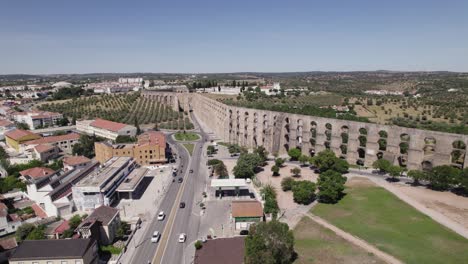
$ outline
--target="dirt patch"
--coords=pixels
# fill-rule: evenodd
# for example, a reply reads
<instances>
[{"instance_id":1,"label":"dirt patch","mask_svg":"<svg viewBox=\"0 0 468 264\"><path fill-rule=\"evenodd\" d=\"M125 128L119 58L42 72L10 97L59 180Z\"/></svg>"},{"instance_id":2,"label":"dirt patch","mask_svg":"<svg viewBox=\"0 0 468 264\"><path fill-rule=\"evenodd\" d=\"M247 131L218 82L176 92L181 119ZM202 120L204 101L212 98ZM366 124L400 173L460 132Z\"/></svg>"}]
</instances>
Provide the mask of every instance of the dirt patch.
<instances>
[{"instance_id":1,"label":"dirt patch","mask_svg":"<svg viewBox=\"0 0 468 264\"><path fill-rule=\"evenodd\" d=\"M378 186L366 178L362 177L353 177L348 179L346 183L346 186L351 187L373 187Z\"/></svg>"}]
</instances>

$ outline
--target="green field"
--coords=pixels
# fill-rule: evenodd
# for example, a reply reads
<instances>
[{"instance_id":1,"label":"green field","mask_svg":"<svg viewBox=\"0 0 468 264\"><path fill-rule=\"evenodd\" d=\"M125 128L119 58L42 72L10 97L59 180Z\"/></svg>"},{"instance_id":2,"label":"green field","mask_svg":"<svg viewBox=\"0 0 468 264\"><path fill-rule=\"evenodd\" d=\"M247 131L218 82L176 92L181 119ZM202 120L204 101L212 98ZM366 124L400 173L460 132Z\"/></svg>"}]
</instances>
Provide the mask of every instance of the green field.
<instances>
[{"instance_id":1,"label":"green field","mask_svg":"<svg viewBox=\"0 0 468 264\"><path fill-rule=\"evenodd\" d=\"M186 133L180 132L176 132L178 133L174 134L174 138L179 141L194 141L200 139L200 136L198 134L191 132L184 132Z\"/></svg>"},{"instance_id":2,"label":"green field","mask_svg":"<svg viewBox=\"0 0 468 264\"><path fill-rule=\"evenodd\" d=\"M338 236L332 231L320 226L308 217L303 217L294 230L295 244L295 249L298 254L298 259L293 263L298 264L307 264L311 263L330 264L346 263L355 264L377 264L384 263L379 258L352 244Z\"/></svg>"},{"instance_id":3,"label":"green field","mask_svg":"<svg viewBox=\"0 0 468 264\"><path fill-rule=\"evenodd\" d=\"M191 156L193 153L194 148L194 144L183 144L183 145L188 151Z\"/></svg>"},{"instance_id":4,"label":"green field","mask_svg":"<svg viewBox=\"0 0 468 264\"><path fill-rule=\"evenodd\" d=\"M340 228L369 242L381 250L386 252L407 263L467 263L468 257L468 240L444 227L405 203L384 189L368 184L354 184L346 189L346 196L338 203L334 205L320 204L313 208L312 212Z\"/></svg>"}]
</instances>

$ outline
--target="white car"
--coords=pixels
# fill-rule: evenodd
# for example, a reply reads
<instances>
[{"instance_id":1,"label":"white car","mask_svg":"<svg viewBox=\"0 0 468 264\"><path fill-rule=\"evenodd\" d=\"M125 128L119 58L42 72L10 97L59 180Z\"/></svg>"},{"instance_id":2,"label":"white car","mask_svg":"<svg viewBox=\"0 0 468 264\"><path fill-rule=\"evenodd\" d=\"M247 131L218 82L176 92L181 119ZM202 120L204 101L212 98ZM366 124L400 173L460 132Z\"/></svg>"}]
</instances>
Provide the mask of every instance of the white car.
<instances>
[{"instance_id":1,"label":"white car","mask_svg":"<svg viewBox=\"0 0 468 264\"><path fill-rule=\"evenodd\" d=\"M152 236L151 238L151 242L153 243L157 243L158 242L160 237L160 233L157 231L155 231Z\"/></svg>"},{"instance_id":2,"label":"white car","mask_svg":"<svg viewBox=\"0 0 468 264\"><path fill-rule=\"evenodd\" d=\"M158 215L157 219L160 221L164 220L165 216L164 212L162 211L160 211Z\"/></svg>"},{"instance_id":3,"label":"white car","mask_svg":"<svg viewBox=\"0 0 468 264\"><path fill-rule=\"evenodd\" d=\"M178 242L180 243L184 243L186 240L186 234L185 233L181 233L179 236Z\"/></svg>"}]
</instances>

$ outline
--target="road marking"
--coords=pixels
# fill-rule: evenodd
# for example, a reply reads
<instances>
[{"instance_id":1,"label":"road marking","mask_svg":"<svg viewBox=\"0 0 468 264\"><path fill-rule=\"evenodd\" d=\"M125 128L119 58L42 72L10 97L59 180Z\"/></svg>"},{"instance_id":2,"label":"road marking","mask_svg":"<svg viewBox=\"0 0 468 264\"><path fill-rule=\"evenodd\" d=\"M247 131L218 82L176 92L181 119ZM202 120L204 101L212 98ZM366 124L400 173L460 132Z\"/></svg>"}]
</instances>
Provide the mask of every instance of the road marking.
<instances>
[{"instance_id":1,"label":"road marking","mask_svg":"<svg viewBox=\"0 0 468 264\"><path fill-rule=\"evenodd\" d=\"M176 197L176 200L171 210L166 226L167 227L169 223L170 228L165 228L161 236L160 242L158 246L155 254L153 258L153 263L162 263L162 259L167 248L168 243L174 224L178 211L177 207L179 206L180 200L183 194L187 180L184 180L180 189ZM190 161L187 167L187 170L183 178L188 178L187 174L189 173L192 161L190 155L188 157ZM181 148L189 154L188 150L182 146ZM164 245L164 249L161 251L161 249ZM174 212L175 209L175 214Z\"/></svg>"}]
</instances>

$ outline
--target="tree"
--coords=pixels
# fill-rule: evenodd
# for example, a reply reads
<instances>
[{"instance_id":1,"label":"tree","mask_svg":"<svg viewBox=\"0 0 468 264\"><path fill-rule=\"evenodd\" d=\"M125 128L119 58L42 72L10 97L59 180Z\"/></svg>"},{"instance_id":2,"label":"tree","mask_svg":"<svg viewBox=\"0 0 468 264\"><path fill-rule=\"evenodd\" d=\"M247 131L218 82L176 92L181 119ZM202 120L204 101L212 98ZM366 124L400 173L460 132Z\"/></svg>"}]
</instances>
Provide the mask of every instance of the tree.
<instances>
[{"instance_id":1,"label":"tree","mask_svg":"<svg viewBox=\"0 0 468 264\"><path fill-rule=\"evenodd\" d=\"M25 223L23 224L17 228L16 234L16 238L18 242L20 242L26 239L29 234L36 228L35 225L34 225L30 223Z\"/></svg>"},{"instance_id":2,"label":"tree","mask_svg":"<svg viewBox=\"0 0 468 264\"><path fill-rule=\"evenodd\" d=\"M468 193L468 168L465 168L459 175L457 181L465 193Z\"/></svg>"},{"instance_id":3,"label":"tree","mask_svg":"<svg viewBox=\"0 0 468 264\"><path fill-rule=\"evenodd\" d=\"M214 166L214 171L218 176L218 178L227 178L229 176L227 168L223 162L221 161L222 162Z\"/></svg>"},{"instance_id":4,"label":"tree","mask_svg":"<svg viewBox=\"0 0 468 264\"><path fill-rule=\"evenodd\" d=\"M45 234L45 230L46 226L45 225L41 225L35 228L30 232L26 238L26 240L39 240L46 239Z\"/></svg>"},{"instance_id":5,"label":"tree","mask_svg":"<svg viewBox=\"0 0 468 264\"><path fill-rule=\"evenodd\" d=\"M391 165L388 169L388 172L391 177L393 181L396 181L397 179L401 174L403 170L400 166Z\"/></svg>"},{"instance_id":6,"label":"tree","mask_svg":"<svg viewBox=\"0 0 468 264\"><path fill-rule=\"evenodd\" d=\"M199 240L197 240L194 245L195 249L198 250L202 248L203 246L202 242Z\"/></svg>"},{"instance_id":7,"label":"tree","mask_svg":"<svg viewBox=\"0 0 468 264\"><path fill-rule=\"evenodd\" d=\"M30 128L28 124L23 122L18 122L17 124L16 122L16 127L19 129L26 130L30 130Z\"/></svg>"},{"instance_id":8,"label":"tree","mask_svg":"<svg viewBox=\"0 0 468 264\"><path fill-rule=\"evenodd\" d=\"M285 161L284 159L280 158L276 158L275 161L275 165L279 167L280 168L282 167Z\"/></svg>"},{"instance_id":9,"label":"tree","mask_svg":"<svg viewBox=\"0 0 468 264\"><path fill-rule=\"evenodd\" d=\"M299 177L300 173L301 173L301 169L297 167L295 167L290 170L290 171L293 175L295 177Z\"/></svg>"},{"instance_id":10,"label":"tree","mask_svg":"<svg viewBox=\"0 0 468 264\"><path fill-rule=\"evenodd\" d=\"M82 217L79 215L77 214L75 215L69 219L69 226L71 230L75 230L81 223L82 221Z\"/></svg>"},{"instance_id":11,"label":"tree","mask_svg":"<svg viewBox=\"0 0 468 264\"><path fill-rule=\"evenodd\" d=\"M127 222L123 221L121 221L119 226L116 232L116 234L117 238L121 239L125 237L125 236L128 232L130 230L129 225Z\"/></svg>"},{"instance_id":12,"label":"tree","mask_svg":"<svg viewBox=\"0 0 468 264\"><path fill-rule=\"evenodd\" d=\"M293 193L293 198L296 203L301 204L307 205L311 203L315 198L316 184L310 181L296 181L292 189Z\"/></svg>"},{"instance_id":13,"label":"tree","mask_svg":"<svg viewBox=\"0 0 468 264\"><path fill-rule=\"evenodd\" d=\"M255 168L261 165L263 162L259 155L254 153L244 153L246 154L241 154L238 160L237 161L236 166L233 168L233 172L236 178L252 178L255 174Z\"/></svg>"},{"instance_id":14,"label":"tree","mask_svg":"<svg viewBox=\"0 0 468 264\"><path fill-rule=\"evenodd\" d=\"M296 148L293 148L288 151L288 155L290 156L291 160L298 160L298 159L301 155L302 154L300 149Z\"/></svg>"},{"instance_id":15,"label":"tree","mask_svg":"<svg viewBox=\"0 0 468 264\"><path fill-rule=\"evenodd\" d=\"M378 169L382 172L383 172L387 173L392 165L389 160L383 159L378 159L372 164L373 168Z\"/></svg>"},{"instance_id":16,"label":"tree","mask_svg":"<svg viewBox=\"0 0 468 264\"><path fill-rule=\"evenodd\" d=\"M101 138L93 136L92 137L85 135L81 135L79 140L78 143L74 144L72 148L72 154L75 155L81 155L85 156L89 158L93 158L95 155L94 147L94 143L102 140Z\"/></svg>"},{"instance_id":17,"label":"tree","mask_svg":"<svg viewBox=\"0 0 468 264\"><path fill-rule=\"evenodd\" d=\"M136 134L139 135L140 135L142 131L141 130L139 126L139 122L137 116L134 120L134 125L136 128L137 129Z\"/></svg>"},{"instance_id":18,"label":"tree","mask_svg":"<svg viewBox=\"0 0 468 264\"><path fill-rule=\"evenodd\" d=\"M137 138L136 137L132 137L128 135L121 135L117 136L117 137L115 141L115 143L119 144L124 143L132 143L137 141Z\"/></svg>"},{"instance_id":19,"label":"tree","mask_svg":"<svg viewBox=\"0 0 468 264\"><path fill-rule=\"evenodd\" d=\"M291 177L288 177L284 178L281 182L281 186L283 191L288 191L292 190L293 187L295 182L293 178Z\"/></svg>"},{"instance_id":20,"label":"tree","mask_svg":"<svg viewBox=\"0 0 468 264\"><path fill-rule=\"evenodd\" d=\"M407 176L413 179L413 183L414 185L418 185L420 184L420 180L424 180L426 177L426 173L422 171L418 170L410 170L409 172L408 170Z\"/></svg>"},{"instance_id":21,"label":"tree","mask_svg":"<svg viewBox=\"0 0 468 264\"><path fill-rule=\"evenodd\" d=\"M258 146L258 147L254 149L253 153L257 154L262 160L264 162L266 162L268 158L268 154L269 154L263 146Z\"/></svg>"},{"instance_id":22,"label":"tree","mask_svg":"<svg viewBox=\"0 0 468 264\"><path fill-rule=\"evenodd\" d=\"M318 186L319 193L318 194L318 198L321 203L335 203L339 201L343 197L344 185L346 181L346 177L344 177L338 172L332 170L328 170L320 174L317 182Z\"/></svg>"},{"instance_id":23,"label":"tree","mask_svg":"<svg viewBox=\"0 0 468 264\"><path fill-rule=\"evenodd\" d=\"M0 146L0 159L3 160L8 158L9 157L8 154L2 146Z\"/></svg>"},{"instance_id":24,"label":"tree","mask_svg":"<svg viewBox=\"0 0 468 264\"><path fill-rule=\"evenodd\" d=\"M309 156L305 155L301 155L298 159L300 163L304 166L306 165L306 164L309 160L310 159Z\"/></svg>"},{"instance_id":25,"label":"tree","mask_svg":"<svg viewBox=\"0 0 468 264\"><path fill-rule=\"evenodd\" d=\"M349 164L344 160L337 157L336 156L333 151L327 149L318 153L318 154L310 159L310 162L319 168L321 172L323 172L331 169L341 173L345 173L347 172L349 168Z\"/></svg>"},{"instance_id":26,"label":"tree","mask_svg":"<svg viewBox=\"0 0 468 264\"><path fill-rule=\"evenodd\" d=\"M279 174L280 168L278 166L274 165L271 167L271 171L273 172L273 176L279 176Z\"/></svg>"},{"instance_id":27,"label":"tree","mask_svg":"<svg viewBox=\"0 0 468 264\"><path fill-rule=\"evenodd\" d=\"M276 198L277 194L276 193L276 189L271 185L265 185L260 191L261 194L265 201L264 208L264 212L267 214L272 214L275 219L279 211L279 209Z\"/></svg>"},{"instance_id":28,"label":"tree","mask_svg":"<svg viewBox=\"0 0 468 264\"><path fill-rule=\"evenodd\" d=\"M294 236L288 225L275 220L268 222L261 222L250 226L249 234L245 240L245 264L289 264L293 262L296 255L294 251Z\"/></svg>"},{"instance_id":29,"label":"tree","mask_svg":"<svg viewBox=\"0 0 468 264\"><path fill-rule=\"evenodd\" d=\"M209 145L207 148L207 155L211 155L215 154L216 150L214 146L213 145Z\"/></svg>"},{"instance_id":30,"label":"tree","mask_svg":"<svg viewBox=\"0 0 468 264\"><path fill-rule=\"evenodd\" d=\"M428 175L428 181L429 181L432 188L436 190L446 190L450 188L455 182L456 180L459 176L461 172L460 170L451 166L447 165L444 165L440 166L434 167Z\"/></svg>"}]
</instances>

